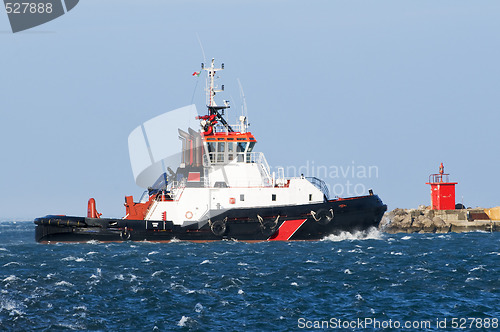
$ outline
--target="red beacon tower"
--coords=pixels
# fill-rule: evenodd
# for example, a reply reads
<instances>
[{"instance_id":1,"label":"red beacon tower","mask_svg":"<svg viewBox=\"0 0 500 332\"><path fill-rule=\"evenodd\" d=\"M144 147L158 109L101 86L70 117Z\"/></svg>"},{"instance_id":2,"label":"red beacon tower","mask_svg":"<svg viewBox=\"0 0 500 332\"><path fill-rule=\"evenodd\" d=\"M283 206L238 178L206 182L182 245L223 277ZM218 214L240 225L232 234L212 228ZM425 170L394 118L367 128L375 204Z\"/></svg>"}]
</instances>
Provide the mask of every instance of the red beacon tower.
<instances>
[{"instance_id":1,"label":"red beacon tower","mask_svg":"<svg viewBox=\"0 0 500 332\"><path fill-rule=\"evenodd\" d=\"M449 182L449 174L444 174L444 168L443 163L441 163L438 174L432 174L429 176L429 180L428 184L431 186L431 205L433 210L455 210L455 186L458 182Z\"/></svg>"}]
</instances>

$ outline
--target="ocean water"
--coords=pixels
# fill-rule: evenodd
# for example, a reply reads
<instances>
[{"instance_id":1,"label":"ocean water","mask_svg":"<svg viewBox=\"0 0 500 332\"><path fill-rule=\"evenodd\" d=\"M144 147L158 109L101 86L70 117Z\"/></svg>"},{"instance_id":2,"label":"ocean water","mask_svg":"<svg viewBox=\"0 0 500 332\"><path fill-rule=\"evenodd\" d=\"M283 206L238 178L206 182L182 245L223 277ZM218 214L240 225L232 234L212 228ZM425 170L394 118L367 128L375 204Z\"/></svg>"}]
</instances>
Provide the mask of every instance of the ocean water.
<instances>
[{"instance_id":1,"label":"ocean water","mask_svg":"<svg viewBox=\"0 0 500 332\"><path fill-rule=\"evenodd\" d=\"M388 235L375 230L362 234L343 234L312 242L245 243L228 241L205 243L174 242L170 243L99 243L42 245L34 242L34 223L0 221L0 331L51 330L149 331L188 330L212 331L225 329L229 331L300 330L318 327L336 329L343 326L355 330L375 330L391 327L409 327L422 330L457 327L498 329L500 314L500 233L488 233Z\"/></svg>"}]
</instances>

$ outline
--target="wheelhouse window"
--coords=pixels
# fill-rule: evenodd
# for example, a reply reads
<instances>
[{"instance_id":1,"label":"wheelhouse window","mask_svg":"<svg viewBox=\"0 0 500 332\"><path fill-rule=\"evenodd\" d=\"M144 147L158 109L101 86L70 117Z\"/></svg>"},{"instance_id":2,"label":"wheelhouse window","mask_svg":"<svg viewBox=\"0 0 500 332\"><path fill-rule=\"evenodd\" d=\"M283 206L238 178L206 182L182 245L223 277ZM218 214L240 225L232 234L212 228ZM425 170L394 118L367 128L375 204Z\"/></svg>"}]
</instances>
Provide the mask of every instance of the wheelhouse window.
<instances>
[{"instance_id":1,"label":"wheelhouse window","mask_svg":"<svg viewBox=\"0 0 500 332\"><path fill-rule=\"evenodd\" d=\"M248 143L246 142L238 142L237 145L237 161L240 162L244 162L244 153L247 147Z\"/></svg>"},{"instance_id":2,"label":"wheelhouse window","mask_svg":"<svg viewBox=\"0 0 500 332\"><path fill-rule=\"evenodd\" d=\"M224 161L225 143L226 142L218 142L217 145L217 162L219 163L223 163Z\"/></svg>"},{"instance_id":3,"label":"wheelhouse window","mask_svg":"<svg viewBox=\"0 0 500 332\"><path fill-rule=\"evenodd\" d=\"M227 148L228 156L227 160L230 161L232 161L234 158L234 143L232 142L227 142Z\"/></svg>"},{"instance_id":4,"label":"wheelhouse window","mask_svg":"<svg viewBox=\"0 0 500 332\"><path fill-rule=\"evenodd\" d=\"M207 144L208 152L210 160L210 162L214 162L214 158L216 150L216 143L214 142L208 142Z\"/></svg>"},{"instance_id":5,"label":"wheelhouse window","mask_svg":"<svg viewBox=\"0 0 500 332\"><path fill-rule=\"evenodd\" d=\"M276 194L272 194L272 201L276 201Z\"/></svg>"},{"instance_id":6,"label":"wheelhouse window","mask_svg":"<svg viewBox=\"0 0 500 332\"><path fill-rule=\"evenodd\" d=\"M244 194L240 194L240 201L244 201L245 199Z\"/></svg>"}]
</instances>

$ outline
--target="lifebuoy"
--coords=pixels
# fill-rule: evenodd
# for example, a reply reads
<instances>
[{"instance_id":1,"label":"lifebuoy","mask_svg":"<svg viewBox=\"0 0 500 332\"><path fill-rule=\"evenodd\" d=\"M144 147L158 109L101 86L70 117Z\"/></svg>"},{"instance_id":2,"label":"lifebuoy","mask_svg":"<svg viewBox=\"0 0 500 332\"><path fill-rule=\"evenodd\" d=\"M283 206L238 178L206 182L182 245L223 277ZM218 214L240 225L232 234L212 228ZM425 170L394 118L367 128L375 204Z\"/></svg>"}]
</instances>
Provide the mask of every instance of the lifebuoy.
<instances>
[{"instance_id":1,"label":"lifebuoy","mask_svg":"<svg viewBox=\"0 0 500 332\"><path fill-rule=\"evenodd\" d=\"M334 212L333 209L325 210L327 209L321 209L316 212L312 210L311 211L311 215L315 221L322 225L326 225L332 220L334 216Z\"/></svg>"},{"instance_id":2,"label":"lifebuoy","mask_svg":"<svg viewBox=\"0 0 500 332\"><path fill-rule=\"evenodd\" d=\"M194 214L190 211L188 211L185 213L185 217L188 219L192 219L193 215Z\"/></svg>"}]
</instances>

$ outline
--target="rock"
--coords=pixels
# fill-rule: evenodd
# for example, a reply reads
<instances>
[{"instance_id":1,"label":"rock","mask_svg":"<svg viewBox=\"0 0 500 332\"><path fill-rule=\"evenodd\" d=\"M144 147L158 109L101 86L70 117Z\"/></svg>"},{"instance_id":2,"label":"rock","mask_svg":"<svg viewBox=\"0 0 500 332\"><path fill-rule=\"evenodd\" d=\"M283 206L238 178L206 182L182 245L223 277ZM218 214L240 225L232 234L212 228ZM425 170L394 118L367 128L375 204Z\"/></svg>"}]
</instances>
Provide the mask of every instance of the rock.
<instances>
[{"instance_id":1,"label":"rock","mask_svg":"<svg viewBox=\"0 0 500 332\"><path fill-rule=\"evenodd\" d=\"M436 227L441 228L445 227L446 225L446 223L439 217L434 217L432 220L432 221Z\"/></svg>"},{"instance_id":2,"label":"rock","mask_svg":"<svg viewBox=\"0 0 500 332\"><path fill-rule=\"evenodd\" d=\"M422 226L426 228L430 228L430 227L434 226L433 222L434 221L426 217L422 220Z\"/></svg>"}]
</instances>

